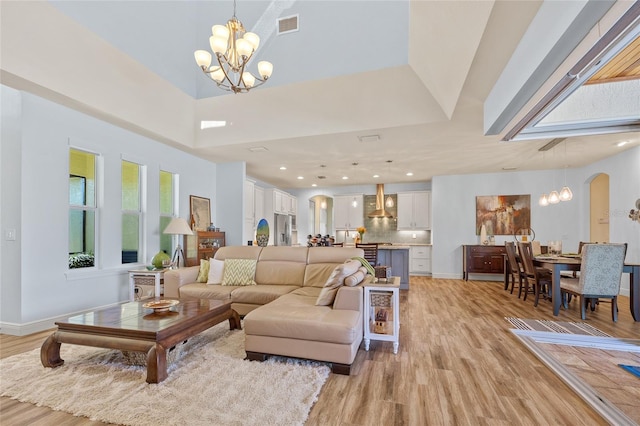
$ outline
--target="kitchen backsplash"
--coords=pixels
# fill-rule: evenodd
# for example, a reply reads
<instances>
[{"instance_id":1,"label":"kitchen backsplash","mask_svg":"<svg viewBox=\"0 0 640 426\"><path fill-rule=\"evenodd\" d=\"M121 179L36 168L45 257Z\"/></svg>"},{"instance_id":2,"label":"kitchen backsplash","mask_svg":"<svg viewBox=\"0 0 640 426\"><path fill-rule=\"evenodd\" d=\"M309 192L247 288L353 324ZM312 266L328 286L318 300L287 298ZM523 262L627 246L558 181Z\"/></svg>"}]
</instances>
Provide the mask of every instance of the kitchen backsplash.
<instances>
[{"instance_id":1,"label":"kitchen backsplash","mask_svg":"<svg viewBox=\"0 0 640 426\"><path fill-rule=\"evenodd\" d=\"M394 202L394 206L389 208L385 207L386 211L394 216L391 218L369 218L368 215L376 209L376 195L364 195L364 225L367 230L363 238L363 242L376 242L380 243L385 242L391 243L418 244L431 244L431 231L397 231L397 194L385 194L385 200L389 195ZM337 231L336 241L341 242L345 241L352 242L356 230L351 230L348 237L345 231Z\"/></svg>"}]
</instances>

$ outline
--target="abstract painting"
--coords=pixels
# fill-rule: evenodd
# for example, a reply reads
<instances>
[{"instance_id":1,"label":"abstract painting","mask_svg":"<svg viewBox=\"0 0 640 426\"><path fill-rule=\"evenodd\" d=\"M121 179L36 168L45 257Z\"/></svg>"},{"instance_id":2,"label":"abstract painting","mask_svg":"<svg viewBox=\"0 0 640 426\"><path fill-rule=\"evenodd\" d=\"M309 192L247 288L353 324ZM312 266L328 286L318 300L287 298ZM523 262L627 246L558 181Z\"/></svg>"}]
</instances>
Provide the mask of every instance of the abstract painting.
<instances>
[{"instance_id":1,"label":"abstract painting","mask_svg":"<svg viewBox=\"0 0 640 426\"><path fill-rule=\"evenodd\" d=\"M480 235L481 226L485 225L487 235L512 235L524 233L529 234L529 230L531 226L530 219L530 194L525 195L514 195L480 196L476 196L476 235Z\"/></svg>"}]
</instances>

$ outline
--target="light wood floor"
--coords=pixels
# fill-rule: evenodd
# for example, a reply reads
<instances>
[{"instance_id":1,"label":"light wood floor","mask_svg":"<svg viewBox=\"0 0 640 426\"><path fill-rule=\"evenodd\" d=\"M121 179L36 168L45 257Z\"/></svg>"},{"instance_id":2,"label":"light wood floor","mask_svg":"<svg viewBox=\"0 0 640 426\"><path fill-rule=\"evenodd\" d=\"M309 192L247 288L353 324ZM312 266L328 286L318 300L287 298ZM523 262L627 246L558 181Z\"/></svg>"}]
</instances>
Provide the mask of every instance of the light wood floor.
<instances>
[{"instance_id":1,"label":"light wood floor","mask_svg":"<svg viewBox=\"0 0 640 426\"><path fill-rule=\"evenodd\" d=\"M360 350L351 376L331 375L325 384L308 418L307 425L538 425L602 425L607 424L546 367L509 333L510 324L503 318L508 316L563 321L580 321L576 303L572 303L568 311L561 310L559 317L553 317L551 302L543 301L534 309L532 297L525 302L504 290L500 282L448 280L411 276L411 290L401 292L401 324L400 349L397 355L393 355L391 343L372 341L370 352ZM0 422L3 426L16 425L95 425L101 423L0 397ZM628 298L619 297L619 323L612 322L608 303L587 316L588 323L616 337L640 338L640 323L633 322L630 315ZM39 347L51 331L23 337L0 335L0 356L5 357Z\"/></svg>"}]
</instances>

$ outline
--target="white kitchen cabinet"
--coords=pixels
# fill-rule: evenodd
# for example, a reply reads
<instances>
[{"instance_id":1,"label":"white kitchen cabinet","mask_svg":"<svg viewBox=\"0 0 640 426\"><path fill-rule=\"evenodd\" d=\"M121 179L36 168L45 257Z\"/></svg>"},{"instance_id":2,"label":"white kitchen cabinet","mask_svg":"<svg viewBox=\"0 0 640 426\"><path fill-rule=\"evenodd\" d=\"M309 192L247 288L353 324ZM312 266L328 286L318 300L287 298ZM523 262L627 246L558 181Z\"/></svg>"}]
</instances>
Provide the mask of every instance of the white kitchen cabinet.
<instances>
[{"instance_id":1,"label":"white kitchen cabinet","mask_svg":"<svg viewBox=\"0 0 640 426\"><path fill-rule=\"evenodd\" d=\"M246 180L244 187L244 210L243 233L243 244L244 244L255 239L255 233L259 220L264 217L264 189L255 185L254 181Z\"/></svg>"},{"instance_id":2,"label":"white kitchen cabinet","mask_svg":"<svg viewBox=\"0 0 640 426\"><path fill-rule=\"evenodd\" d=\"M255 208L254 197L255 187L255 183L249 180L245 180L243 197L244 199L244 214L245 220L249 220L253 222L255 211L254 206Z\"/></svg>"},{"instance_id":3,"label":"white kitchen cabinet","mask_svg":"<svg viewBox=\"0 0 640 426\"><path fill-rule=\"evenodd\" d=\"M431 191L417 191L415 192L402 192L397 194L397 201L398 205L397 214L397 230L431 230Z\"/></svg>"},{"instance_id":4,"label":"white kitchen cabinet","mask_svg":"<svg viewBox=\"0 0 640 426\"><path fill-rule=\"evenodd\" d=\"M363 194L353 194L351 195L338 195L334 197L334 203L333 207L334 213L334 224L336 230L354 230L358 227L363 226L364 221Z\"/></svg>"},{"instance_id":5,"label":"white kitchen cabinet","mask_svg":"<svg viewBox=\"0 0 640 426\"><path fill-rule=\"evenodd\" d=\"M427 275L432 273L431 263L431 259L432 247L428 246L410 246L410 275Z\"/></svg>"},{"instance_id":6,"label":"white kitchen cabinet","mask_svg":"<svg viewBox=\"0 0 640 426\"><path fill-rule=\"evenodd\" d=\"M257 227L258 222L264 217L265 206L264 205L264 189L255 185L254 192L254 228L258 228Z\"/></svg>"}]
</instances>

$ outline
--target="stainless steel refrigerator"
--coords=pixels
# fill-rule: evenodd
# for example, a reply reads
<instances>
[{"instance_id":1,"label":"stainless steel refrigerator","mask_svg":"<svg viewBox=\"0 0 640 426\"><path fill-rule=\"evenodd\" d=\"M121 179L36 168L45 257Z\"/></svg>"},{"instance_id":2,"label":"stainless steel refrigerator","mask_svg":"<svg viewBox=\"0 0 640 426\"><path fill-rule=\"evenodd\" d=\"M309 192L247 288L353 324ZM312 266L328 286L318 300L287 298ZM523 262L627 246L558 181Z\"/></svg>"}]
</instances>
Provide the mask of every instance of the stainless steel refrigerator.
<instances>
[{"instance_id":1,"label":"stainless steel refrigerator","mask_svg":"<svg viewBox=\"0 0 640 426\"><path fill-rule=\"evenodd\" d=\"M274 245L279 246L291 246L291 216L282 214L275 214L274 221Z\"/></svg>"}]
</instances>

